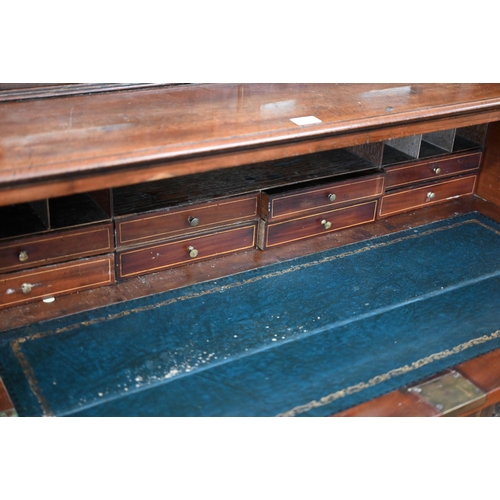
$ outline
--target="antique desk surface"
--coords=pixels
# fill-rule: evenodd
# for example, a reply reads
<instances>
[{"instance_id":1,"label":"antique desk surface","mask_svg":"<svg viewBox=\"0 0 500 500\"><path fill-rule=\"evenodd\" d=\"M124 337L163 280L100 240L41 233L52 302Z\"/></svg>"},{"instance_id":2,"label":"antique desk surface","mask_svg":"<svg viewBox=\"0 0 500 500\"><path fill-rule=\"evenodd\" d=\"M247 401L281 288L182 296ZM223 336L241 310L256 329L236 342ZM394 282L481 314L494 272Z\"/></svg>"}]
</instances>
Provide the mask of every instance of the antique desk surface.
<instances>
[{"instance_id":1,"label":"antique desk surface","mask_svg":"<svg viewBox=\"0 0 500 500\"><path fill-rule=\"evenodd\" d=\"M208 84L200 85L170 86L38 99L0 100L0 206L154 180L338 148L456 127L500 121L500 84ZM189 270L177 269L82 293L77 301L72 296L61 297L51 308L37 302L0 311L0 331L165 290L167 274L170 288L203 281L208 268L206 263L196 263ZM346 230L342 235L332 235L315 242L304 242L263 253L229 256L222 275L258 267L306 253L311 253L435 220L443 219L453 214L477 210L500 222L500 208L477 198L400 215L374 223L370 228ZM411 394L397 391L346 413L354 415L427 415L435 413L416 403ZM486 388L490 404L500 399L500 353L494 351L463 364L461 370ZM312 123L297 126L291 119L312 116L318 118ZM483 192L497 192L499 186L483 183ZM499 194L493 194L493 201L499 203Z\"/></svg>"}]
</instances>

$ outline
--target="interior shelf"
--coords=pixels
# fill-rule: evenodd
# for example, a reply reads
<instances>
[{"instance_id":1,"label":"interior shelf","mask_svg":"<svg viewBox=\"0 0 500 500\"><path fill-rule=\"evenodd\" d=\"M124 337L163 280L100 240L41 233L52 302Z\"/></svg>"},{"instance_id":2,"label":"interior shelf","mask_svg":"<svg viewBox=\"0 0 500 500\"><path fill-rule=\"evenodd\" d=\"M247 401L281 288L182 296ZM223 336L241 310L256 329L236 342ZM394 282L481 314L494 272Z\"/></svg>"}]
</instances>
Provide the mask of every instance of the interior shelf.
<instances>
[{"instance_id":1,"label":"interior shelf","mask_svg":"<svg viewBox=\"0 0 500 500\"><path fill-rule=\"evenodd\" d=\"M372 170L375 167L373 163L345 149L339 149L324 152L247 165L231 168L230 173L226 168L206 173L196 174L113 189L114 216L120 216L181 205L254 192L260 190L292 185L309 181Z\"/></svg>"}]
</instances>

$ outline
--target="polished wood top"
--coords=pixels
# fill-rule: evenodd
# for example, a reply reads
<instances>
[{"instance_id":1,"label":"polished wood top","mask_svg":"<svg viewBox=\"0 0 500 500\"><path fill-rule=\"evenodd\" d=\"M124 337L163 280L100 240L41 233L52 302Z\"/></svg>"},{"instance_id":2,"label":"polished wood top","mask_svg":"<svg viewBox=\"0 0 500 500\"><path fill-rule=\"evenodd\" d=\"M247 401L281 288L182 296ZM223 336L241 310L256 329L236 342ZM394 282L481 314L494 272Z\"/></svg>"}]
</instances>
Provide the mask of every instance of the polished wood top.
<instances>
[{"instance_id":1,"label":"polished wood top","mask_svg":"<svg viewBox=\"0 0 500 500\"><path fill-rule=\"evenodd\" d=\"M0 102L0 204L5 204L134 183L346 146L428 131L500 119L500 84L198 84L24 101ZM291 118L314 116L322 122L297 126Z\"/></svg>"}]
</instances>

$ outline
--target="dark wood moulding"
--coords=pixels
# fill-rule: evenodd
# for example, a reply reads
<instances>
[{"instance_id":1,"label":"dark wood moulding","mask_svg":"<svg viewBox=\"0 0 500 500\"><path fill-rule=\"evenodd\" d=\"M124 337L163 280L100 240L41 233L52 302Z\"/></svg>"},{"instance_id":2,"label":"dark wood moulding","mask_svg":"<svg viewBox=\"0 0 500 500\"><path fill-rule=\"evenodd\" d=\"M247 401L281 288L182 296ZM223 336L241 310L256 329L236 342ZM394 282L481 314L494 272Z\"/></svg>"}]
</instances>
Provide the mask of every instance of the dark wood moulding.
<instances>
[{"instance_id":1,"label":"dark wood moulding","mask_svg":"<svg viewBox=\"0 0 500 500\"><path fill-rule=\"evenodd\" d=\"M347 85L325 84L206 84L200 85L174 86L25 101L0 103L0 204L5 205L95 190L96 184L102 188L122 186L211 170L249 164L431 132L487 123L500 120L500 84L357 84ZM314 116L322 122L306 125L296 125L291 118Z\"/></svg>"}]
</instances>

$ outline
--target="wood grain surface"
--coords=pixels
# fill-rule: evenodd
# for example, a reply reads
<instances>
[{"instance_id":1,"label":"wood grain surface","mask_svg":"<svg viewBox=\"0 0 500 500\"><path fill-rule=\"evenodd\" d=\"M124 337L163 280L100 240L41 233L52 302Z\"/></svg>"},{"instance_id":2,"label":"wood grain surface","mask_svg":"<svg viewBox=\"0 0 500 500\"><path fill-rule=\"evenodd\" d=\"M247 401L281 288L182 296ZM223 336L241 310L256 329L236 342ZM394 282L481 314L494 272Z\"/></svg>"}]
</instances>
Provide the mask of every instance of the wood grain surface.
<instances>
[{"instance_id":1,"label":"wood grain surface","mask_svg":"<svg viewBox=\"0 0 500 500\"><path fill-rule=\"evenodd\" d=\"M4 205L52 196L60 196L100 188L119 186L336 148L352 146L420 133L484 123L500 119L500 84L203 84L12 102L0 104L0 203ZM291 118L314 116L322 122L308 125L296 125ZM9 190L15 184L19 189Z\"/></svg>"}]
</instances>

